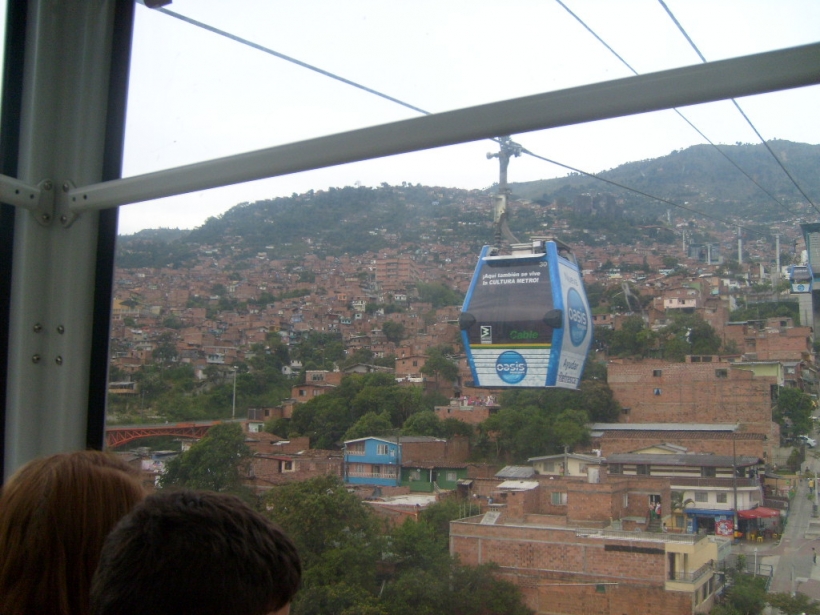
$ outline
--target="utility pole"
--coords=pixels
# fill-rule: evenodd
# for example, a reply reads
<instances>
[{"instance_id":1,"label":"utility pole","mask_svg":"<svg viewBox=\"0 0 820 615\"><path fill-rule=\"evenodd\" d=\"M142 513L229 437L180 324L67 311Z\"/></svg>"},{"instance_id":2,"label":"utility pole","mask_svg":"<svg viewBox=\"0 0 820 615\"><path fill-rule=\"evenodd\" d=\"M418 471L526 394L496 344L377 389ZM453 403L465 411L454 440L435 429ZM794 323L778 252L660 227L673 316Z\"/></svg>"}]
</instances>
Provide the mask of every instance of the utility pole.
<instances>
[{"instance_id":1,"label":"utility pole","mask_svg":"<svg viewBox=\"0 0 820 615\"><path fill-rule=\"evenodd\" d=\"M236 404L236 393L237 371L238 371L236 366L233 366L233 376L234 374L233 383L233 388L232 411L232 420L236 419L235 418Z\"/></svg>"},{"instance_id":2,"label":"utility pole","mask_svg":"<svg viewBox=\"0 0 820 615\"><path fill-rule=\"evenodd\" d=\"M733 533L737 531L738 525L737 500L737 474L736 451L736 431L732 432L733 455L733 459L732 463L733 467L733 498L734 502L733 507L733 514L734 523Z\"/></svg>"},{"instance_id":3,"label":"utility pole","mask_svg":"<svg viewBox=\"0 0 820 615\"><path fill-rule=\"evenodd\" d=\"M738 254L738 263L741 264L743 263L742 244L741 226L738 226L737 229Z\"/></svg>"},{"instance_id":4,"label":"utility pole","mask_svg":"<svg viewBox=\"0 0 820 615\"><path fill-rule=\"evenodd\" d=\"M499 153L487 153L487 159L499 158L499 182L494 211L494 223L495 227L494 236L496 250L500 250L501 246L502 234L510 241L517 243L517 239L513 236L507 225L507 203L510 192L507 179L507 173L510 157L520 157L523 147L512 141L509 136L497 138L500 147Z\"/></svg>"}]
</instances>

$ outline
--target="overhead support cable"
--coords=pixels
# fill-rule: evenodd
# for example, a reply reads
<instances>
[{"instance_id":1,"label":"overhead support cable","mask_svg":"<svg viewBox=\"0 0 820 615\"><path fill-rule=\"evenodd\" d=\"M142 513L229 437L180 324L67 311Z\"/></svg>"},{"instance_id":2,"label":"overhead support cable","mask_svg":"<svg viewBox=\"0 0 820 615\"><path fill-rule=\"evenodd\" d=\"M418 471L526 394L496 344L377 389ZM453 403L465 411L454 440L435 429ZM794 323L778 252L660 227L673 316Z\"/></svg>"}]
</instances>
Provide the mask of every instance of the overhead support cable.
<instances>
[{"instance_id":1,"label":"overhead support cable","mask_svg":"<svg viewBox=\"0 0 820 615\"><path fill-rule=\"evenodd\" d=\"M234 41L291 63L343 83L425 115L429 116L430 112L396 98L323 69L263 46L241 37L199 21L164 8L157 8L153 10Z\"/></svg>"},{"instance_id":2,"label":"overhead support cable","mask_svg":"<svg viewBox=\"0 0 820 615\"><path fill-rule=\"evenodd\" d=\"M734 98L731 101L764 146L795 187L816 212L820 214L820 209L806 193L789 171L786 168L767 142ZM657 0L660 4L696 53L703 63L707 63L706 59L700 51L686 31L663 0Z\"/></svg>"},{"instance_id":3,"label":"overhead support cable","mask_svg":"<svg viewBox=\"0 0 820 615\"><path fill-rule=\"evenodd\" d=\"M799 214L789 208L781 201L764 187L742 168L727 154L688 119L678 108L672 110L680 117L733 166L763 192L782 208L795 216ZM627 68L635 75L640 74L577 15L560 0L554 0L609 51ZM666 9L672 19L678 26L698 54L702 61L706 62L702 55L672 14Z\"/></svg>"},{"instance_id":4,"label":"overhead support cable","mask_svg":"<svg viewBox=\"0 0 820 615\"><path fill-rule=\"evenodd\" d=\"M425 115L431 115L431 112L364 85L358 83L259 44L210 25L161 7L154 10L210 32L284 60L333 79ZM799 215L787 207L738 165L677 109L672 109L705 140L711 145L729 162L780 206L793 215ZM617 58L637 77L638 72L579 17L560 0L555 0L560 5ZM490 139L502 146L502 142L497 136Z\"/></svg>"}]
</instances>

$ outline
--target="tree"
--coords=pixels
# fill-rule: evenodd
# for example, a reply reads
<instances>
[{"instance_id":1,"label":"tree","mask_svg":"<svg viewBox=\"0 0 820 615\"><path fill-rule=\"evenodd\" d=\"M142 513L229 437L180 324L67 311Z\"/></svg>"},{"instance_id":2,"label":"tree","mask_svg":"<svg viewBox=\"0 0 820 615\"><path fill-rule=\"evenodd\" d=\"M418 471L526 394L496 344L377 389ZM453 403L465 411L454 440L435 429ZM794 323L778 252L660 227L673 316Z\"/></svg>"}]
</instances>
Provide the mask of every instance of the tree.
<instances>
[{"instance_id":1,"label":"tree","mask_svg":"<svg viewBox=\"0 0 820 615\"><path fill-rule=\"evenodd\" d=\"M811 414L814 408L814 403L810 396L797 388L780 388L777 401L775 405L773 418L780 425L784 435L795 436L808 433L812 428Z\"/></svg>"},{"instance_id":2,"label":"tree","mask_svg":"<svg viewBox=\"0 0 820 615\"><path fill-rule=\"evenodd\" d=\"M382 325L382 331L386 338L391 342L397 344L405 337L405 328L404 324L389 320Z\"/></svg>"},{"instance_id":3,"label":"tree","mask_svg":"<svg viewBox=\"0 0 820 615\"><path fill-rule=\"evenodd\" d=\"M215 424L203 439L195 444L188 450L167 463L165 473L160 477L159 488L182 487L221 492L229 492L246 495L246 491L241 482L252 452L245 444L241 426L237 423Z\"/></svg>"},{"instance_id":4,"label":"tree","mask_svg":"<svg viewBox=\"0 0 820 615\"><path fill-rule=\"evenodd\" d=\"M630 356L639 357L646 356L650 348L654 346L656 334L647 328L641 316L639 315L634 315L625 319L620 329L619 329L612 334L609 352L614 356Z\"/></svg>"},{"instance_id":5,"label":"tree","mask_svg":"<svg viewBox=\"0 0 820 615\"><path fill-rule=\"evenodd\" d=\"M820 604L805 594L797 592L794 596L789 593L780 593L768 594L766 600L768 604L779 611L784 615L798 615L802 614L809 615L820 615Z\"/></svg>"},{"instance_id":6,"label":"tree","mask_svg":"<svg viewBox=\"0 0 820 615\"><path fill-rule=\"evenodd\" d=\"M663 342L664 358L673 361L684 361L686 355L707 355L716 354L721 346L721 340L712 327L697 314L692 315L684 314L675 317L673 323L659 331L659 337Z\"/></svg>"},{"instance_id":7,"label":"tree","mask_svg":"<svg viewBox=\"0 0 820 615\"><path fill-rule=\"evenodd\" d=\"M386 411L380 414L373 412L369 412L361 417L347 431L344 435L344 440L350 440L373 436L380 436L389 435L394 429L389 415Z\"/></svg>"},{"instance_id":8,"label":"tree","mask_svg":"<svg viewBox=\"0 0 820 615\"><path fill-rule=\"evenodd\" d=\"M279 487L268 492L264 497L264 503L268 516L282 527L295 542L307 567L313 566L328 551L350 547L366 547L368 551L375 551L379 546L376 540L380 525L356 496L348 492L344 485L338 477L328 475Z\"/></svg>"},{"instance_id":9,"label":"tree","mask_svg":"<svg viewBox=\"0 0 820 615\"><path fill-rule=\"evenodd\" d=\"M757 576L736 572L733 575L733 583L726 593L723 602L712 609L711 615L760 615L766 604L766 578Z\"/></svg>"},{"instance_id":10,"label":"tree","mask_svg":"<svg viewBox=\"0 0 820 615\"><path fill-rule=\"evenodd\" d=\"M671 507L672 511L677 512L682 512L689 504L693 504L695 502L690 498L684 499L684 492L678 491L671 491Z\"/></svg>"},{"instance_id":11,"label":"tree","mask_svg":"<svg viewBox=\"0 0 820 615\"><path fill-rule=\"evenodd\" d=\"M452 382L458 377L458 368L456 364L446 356L441 348L433 347L428 350L427 357L424 365L420 370L422 374L433 376L437 383L440 378L448 382Z\"/></svg>"},{"instance_id":12,"label":"tree","mask_svg":"<svg viewBox=\"0 0 820 615\"><path fill-rule=\"evenodd\" d=\"M423 411L411 415L405 422L402 429L402 435L413 436L429 436L440 437L444 435L444 426L443 421L437 417L435 413L431 411Z\"/></svg>"}]
</instances>

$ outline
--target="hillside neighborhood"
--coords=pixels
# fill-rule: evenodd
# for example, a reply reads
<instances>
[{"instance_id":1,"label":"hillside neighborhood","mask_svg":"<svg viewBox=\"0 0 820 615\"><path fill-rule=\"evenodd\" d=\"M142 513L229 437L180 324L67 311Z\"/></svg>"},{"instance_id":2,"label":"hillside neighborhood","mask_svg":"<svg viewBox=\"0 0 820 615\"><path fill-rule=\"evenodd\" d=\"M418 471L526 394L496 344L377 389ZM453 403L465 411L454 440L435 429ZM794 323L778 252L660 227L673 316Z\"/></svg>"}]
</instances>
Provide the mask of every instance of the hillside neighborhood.
<instances>
[{"instance_id":1,"label":"hillside neighborhood","mask_svg":"<svg viewBox=\"0 0 820 615\"><path fill-rule=\"evenodd\" d=\"M187 367L189 392L234 389L214 419L241 419L252 458L243 481L258 493L320 476L336 476L375 511L396 525L443 498L469 503L470 513L450 523L450 552L466 565L497 564L500 575L518 585L528 606L540 613L628 613L630 604L651 604L653 611L684 614L709 612L723 590L723 571L737 542L778 541L812 440L807 439L818 391L811 303L789 294L787 265L805 261L804 245L818 234L812 225L785 224L775 229L781 252L765 240L740 240L734 232L670 216L666 230L675 242L644 239L627 246L608 241L604 233L539 222L539 233L589 238L574 245L594 313L595 343L579 396L606 389L606 408L590 401L581 411L578 436L553 440L549 450L505 447L502 415L513 398L502 390L475 389L459 337L459 300L467 290L475 263L474 240L447 240L448 229L428 229L423 249L377 227L369 232L396 246L359 254L325 255L321 246L309 248L303 257L274 258L270 249L239 256L239 236L196 248L195 262L187 267L131 267L116 270L109 425L180 420L146 395L146 369ZM386 384L426 396L439 424L452 426L434 436L406 429L414 411L370 432L346 428L320 442L301 411L363 382ZM564 208L591 217L621 215L615 198L582 195L573 202L517 202L518 211L533 220L555 220ZM283 392L276 403L255 404L236 382L273 356ZM327 363L296 349L318 334L341 343L339 357ZM486 207L490 197L475 192L459 195L464 214ZM143 467L162 473L162 455L143 451ZM709 237L708 243L693 243L692 237Z\"/></svg>"}]
</instances>

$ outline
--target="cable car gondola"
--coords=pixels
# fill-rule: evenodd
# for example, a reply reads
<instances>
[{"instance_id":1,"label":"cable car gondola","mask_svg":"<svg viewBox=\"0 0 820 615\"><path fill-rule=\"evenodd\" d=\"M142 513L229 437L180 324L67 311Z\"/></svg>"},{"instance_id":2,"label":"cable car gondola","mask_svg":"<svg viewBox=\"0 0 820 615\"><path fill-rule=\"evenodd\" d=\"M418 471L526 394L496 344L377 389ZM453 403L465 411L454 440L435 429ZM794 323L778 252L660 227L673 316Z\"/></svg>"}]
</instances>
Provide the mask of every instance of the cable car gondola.
<instances>
[{"instance_id":1,"label":"cable car gondola","mask_svg":"<svg viewBox=\"0 0 820 615\"><path fill-rule=\"evenodd\" d=\"M592 338L591 314L578 266L567 245L553 240L514 245L511 255L500 255L489 245L482 249L459 319L460 328L475 386L492 388L511 387L557 387L573 389L578 387Z\"/></svg>"},{"instance_id":2,"label":"cable car gondola","mask_svg":"<svg viewBox=\"0 0 820 615\"><path fill-rule=\"evenodd\" d=\"M796 294L812 293L813 288L813 272L809 264L803 265L793 265L789 267L790 294Z\"/></svg>"}]
</instances>

